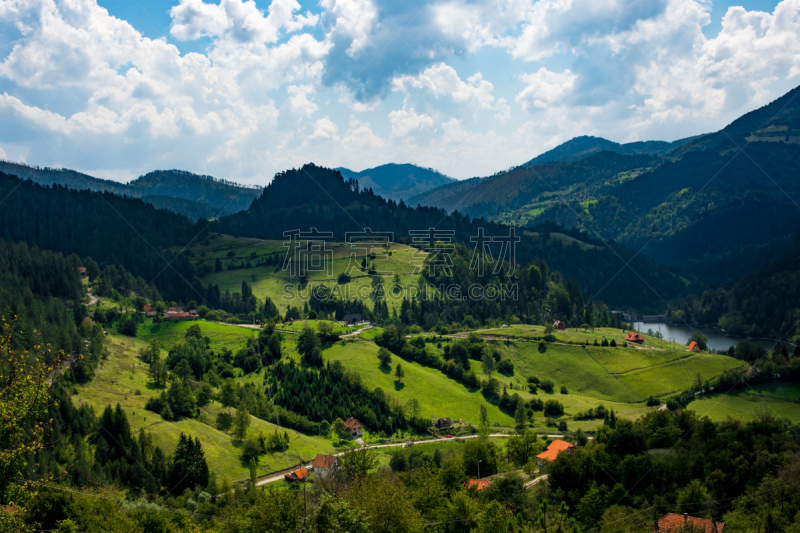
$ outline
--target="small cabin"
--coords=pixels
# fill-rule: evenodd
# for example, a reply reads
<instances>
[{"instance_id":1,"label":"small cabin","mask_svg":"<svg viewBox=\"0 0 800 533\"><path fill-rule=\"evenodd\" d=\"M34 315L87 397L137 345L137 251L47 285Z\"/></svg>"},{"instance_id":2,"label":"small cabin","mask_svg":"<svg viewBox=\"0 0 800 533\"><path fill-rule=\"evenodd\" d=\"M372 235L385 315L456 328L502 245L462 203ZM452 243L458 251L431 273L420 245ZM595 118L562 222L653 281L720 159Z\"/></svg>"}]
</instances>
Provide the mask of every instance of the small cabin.
<instances>
[{"instance_id":1,"label":"small cabin","mask_svg":"<svg viewBox=\"0 0 800 533\"><path fill-rule=\"evenodd\" d=\"M562 330L562 331L566 329L566 323L560 320L556 320L553 324L553 328L558 330Z\"/></svg>"},{"instance_id":2,"label":"small cabin","mask_svg":"<svg viewBox=\"0 0 800 533\"><path fill-rule=\"evenodd\" d=\"M695 352L700 352L701 350L700 346L695 341L691 341L689 345L688 346L688 351Z\"/></svg>"},{"instance_id":3,"label":"small cabin","mask_svg":"<svg viewBox=\"0 0 800 533\"><path fill-rule=\"evenodd\" d=\"M288 483L305 483L308 479L309 474L308 469L304 467L284 475L284 481Z\"/></svg>"}]
</instances>

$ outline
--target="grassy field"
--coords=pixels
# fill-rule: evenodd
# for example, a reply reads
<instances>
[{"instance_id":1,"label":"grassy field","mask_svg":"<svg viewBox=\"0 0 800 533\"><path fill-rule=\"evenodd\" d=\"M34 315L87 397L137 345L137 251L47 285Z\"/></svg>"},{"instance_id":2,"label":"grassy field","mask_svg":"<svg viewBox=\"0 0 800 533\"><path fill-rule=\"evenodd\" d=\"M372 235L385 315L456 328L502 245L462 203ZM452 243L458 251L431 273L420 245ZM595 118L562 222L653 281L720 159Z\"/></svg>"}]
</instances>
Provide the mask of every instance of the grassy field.
<instances>
[{"instance_id":1,"label":"grassy field","mask_svg":"<svg viewBox=\"0 0 800 533\"><path fill-rule=\"evenodd\" d=\"M308 271L309 282L301 288L298 275L293 276L290 269L282 270L282 265L288 249L282 241L266 241L225 236L210 239L208 244L200 243L190 248L192 261L201 273L203 268L213 270L201 278L203 284L212 283L219 286L222 292L241 290L242 280L251 285L254 293L260 300L268 296L282 312L288 305L297 306L308 300L313 289L320 285L326 285L340 298L369 300L372 289L372 278L360 270L361 262L367 252L366 248L354 248L340 241L328 242L324 250L331 252L323 254L330 265ZM376 255L372 263L384 281L387 302L390 308L399 307L403 297L409 295L406 287L416 287L418 276L414 272L427 254L409 246L393 243L386 249L379 245L368 250ZM338 284L338 276L345 271L351 276L351 282L342 285ZM390 289L395 274L399 275L402 290L394 291ZM230 264L237 265L251 263L251 268L227 269ZM223 270L219 272L213 271L217 259L221 262ZM257 262L266 258L272 262L265 266L257 266ZM306 242L300 240L301 248L305 248ZM305 257L300 253L300 260L305 261Z\"/></svg>"},{"instance_id":2,"label":"grassy field","mask_svg":"<svg viewBox=\"0 0 800 533\"><path fill-rule=\"evenodd\" d=\"M235 480L246 479L249 475L249 469L240 460L239 444L228 434L214 427L215 418L222 408L215 402L202 409L201 419L188 419L177 422L166 422L158 415L143 409L147 399L159 392L148 388L148 380L145 369L138 357L138 349L146 345L143 341L110 334L108 338L109 356L97 369L94 380L80 387L72 399L76 404L89 404L98 415L106 406L120 404L126 412L132 430L136 435L141 428L152 433L157 444L168 453L174 452L181 432L200 438L211 471ZM332 442L323 438L307 436L294 431L281 429L288 432L291 443L286 453L273 453L262 456L258 468L259 474L279 470L297 463L297 455L305 459L312 459L316 453L331 453L334 449ZM274 431L278 426L253 417L248 436Z\"/></svg>"},{"instance_id":3,"label":"grassy field","mask_svg":"<svg viewBox=\"0 0 800 533\"><path fill-rule=\"evenodd\" d=\"M291 323L278 324L275 328L279 331L282 331L300 333L307 325L311 327L315 330L320 322L327 322L333 325L335 333L343 334L352 332L354 330L346 326L344 326L334 321L308 320L298 320Z\"/></svg>"},{"instance_id":4,"label":"grassy field","mask_svg":"<svg viewBox=\"0 0 800 533\"><path fill-rule=\"evenodd\" d=\"M787 418L795 424L800 423L800 406L796 403L748 392L736 392L723 395L713 395L708 398L696 400L690 403L687 408L695 411L698 416L707 416L713 420L724 420L729 417L741 420L749 420L755 418L761 412L770 413L777 416Z\"/></svg>"},{"instance_id":5,"label":"grassy field","mask_svg":"<svg viewBox=\"0 0 800 533\"><path fill-rule=\"evenodd\" d=\"M156 338L162 349L167 350L184 339L187 329L193 325L199 325L203 335L208 337L211 341L210 348L215 351L219 351L222 347L227 347L234 352L245 345L247 338L257 336L258 330L231 325L208 322L202 320L181 322L163 322L158 325L154 325L151 319L146 319L144 324L139 325L136 338L148 344L152 338Z\"/></svg>"},{"instance_id":6,"label":"grassy field","mask_svg":"<svg viewBox=\"0 0 800 533\"><path fill-rule=\"evenodd\" d=\"M442 417L461 418L474 423L479 419L480 405L485 403L492 423L497 422L506 427L513 425L513 418L504 413L495 405L487 402L478 390L471 389L437 370L404 360L396 356L392 356L392 369L381 367L377 357L378 347L373 342L358 340L337 343L323 352L325 360L339 360L349 369L357 372L361 377L365 385L371 389L380 388L389 395L394 397L404 404L413 398L419 400L423 417ZM406 374L401 385L393 374L393 370L399 362Z\"/></svg>"},{"instance_id":7,"label":"grassy field","mask_svg":"<svg viewBox=\"0 0 800 533\"><path fill-rule=\"evenodd\" d=\"M627 332L613 328L597 328L584 331L583 329L569 328L565 330L555 330L552 334L558 342L577 344L583 344L588 341L590 345L594 345L595 340L600 344L604 338L609 341L614 340L621 348ZM545 328L542 326L515 324L505 328L491 328L478 331L479 335L516 339L530 339L545 336ZM628 343L632 349L656 349L671 350L673 347L671 342L644 335L645 340L642 345L635 345ZM678 345L674 347L676 351L682 351L686 348Z\"/></svg>"},{"instance_id":8,"label":"grassy field","mask_svg":"<svg viewBox=\"0 0 800 533\"><path fill-rule=\"evenodd\" d=\"M720 374L727 369L746 367L746 363L727 356L700 353L686 358L641 370L634 371L618 375L619 379L630 388L644 397L651 395L658 396L689 389L696 380L698 375L705 381Z\"/></svg>"},{"instance_id":9,"label":"grassy field","mask_svg":"<svg viewBox=\"0 0 800 533\"><path fill-rule=\"evenodd\" d=\"M544 353L539 353L537 344L528 342L517 342L506 346L501 343L501 348L515 365L515 372L526 378L530 376L552 380L558 390L563 384L571 391L602 400L615 400L625 402L635 402L644 399L639 394L628 387L616 377L610 374L592 358L587 349L579 346L559 345L549 345Z\"/></svg>"}]
</instances>

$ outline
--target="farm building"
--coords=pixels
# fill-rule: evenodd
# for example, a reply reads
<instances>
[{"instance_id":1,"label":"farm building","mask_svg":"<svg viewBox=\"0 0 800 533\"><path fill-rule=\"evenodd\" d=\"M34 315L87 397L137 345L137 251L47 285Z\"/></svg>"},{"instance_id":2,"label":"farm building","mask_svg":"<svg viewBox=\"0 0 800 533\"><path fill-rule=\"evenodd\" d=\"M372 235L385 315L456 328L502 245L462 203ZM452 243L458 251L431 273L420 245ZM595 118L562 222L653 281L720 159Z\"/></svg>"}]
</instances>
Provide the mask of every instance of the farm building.
<instances>
[{"instance_id":1,"label":"farm building","mask_svg":"<svg viewBox=\"0 0 800 533\"><path fill-rule=\"evenodd\" d=\"M434 426L438 429L450 428L453 424L451 418L447 417L439 418L434 420Z\"/></svg>"},{"instance_id":2,"label":"farm building","mask_svg":"<svg viewBox=\"0 0 800 533\"><path fill-rule=\"evenodd\" d=\"M346 430L350 433L353 439L357 439L363 435L363 427L361 423L356 419L351 417L346 420L345 425Z\"/></svg>"},{"instance_id":3,"label":"farm building","mask_svg":"<svg viewBox=\"0 0 800 533\"><path fill-rule=\"evenodd\" d=\"M700 352L701 350L699 345L694 341L692 341L688 346L688 351L695 352Z\"/></svg>"},{"instance_id":4,"label":"farm building","mask_svg":"<svg viewBox=\"0 0 800 533\"><path fill-rule=\"evenodd\" d=\"M478 492L486 488L491 484L490 480L471 479L466 483L466 488L475 487Z\"/></svg>"},{"instance_id":5,"label":"farm building","mask_svg":"<svg viewBox=\"0 0 800 533\"><path fill-rule=\"evenodd\" d=\"M703 518L693 517L686 514L681 515L673 513L668 513L658 521L658 526L655 531L666 533L684 531L689 530L707 533L722 533L725 523Z\"/></svg>"},{"instance_id":6,"label":"farm building","mask_svg":"<svg viewBox=\"0 0 800 533\"><path fill-rule=\"evenodd\" d=\"M566 325L563 321L557 320L553 323L553 328L556 329L561 330L565 330L567 326Z\"/></svg>"},{"instance_id":7,"label":"farm building","mask_svg":"<svg viewBox=\"0 0 800 533\"><path fill-rule=\"evenodd\" d=\"M308 469L304 467L284 475L284 481L288 483L302 483L307 481L309 474Z\"/></svg>"},{"instance_id":8,"label":"farm building","mask_svg":"<svg viewBox=\"0 0 800 533\"><path fill-rule=\"evenodd\" d=\"M183 313L184 311L182 307L170 307L167 311L168 314L175 313Z\"/></svg>"},{"instance_id":9,"label":"farm building","mask_svg":"<svg viewBox=\"0 0 800 533\"><path fill-rule=\"evenodd\" d=\"M641 344L644 342L644 337L640 334L637 332L633 331L629 331L625 338L626 341Z\"/></svg>"},{"instance_id":10,"label":"farm building","mask_svg":"<svg viewBox=\"0 0 800 533\"><path fill-rule=\"evenodd\" d=\"M332 455L317 454L312 464L312 466L316 479L323 479L329 475L331 471L337 467L337 458Z\"/></svg>"},{"instance_id":11,"label":"farm building","mask_svg":"<svg viewBox=\"0 0 800 533\"><path fill-rule=\"evenodd\" d=\"M149 303L144 305L143 310L146 316L155 316L157 312L155 308L150 304Z\"/></svg>"},{"instance_id":12,"label":"farm building","mask_svg":"<svg viewBox=\"0 0 800 533\"><path fill-rule=\"evenodd\" d=\"M79 267L78 270L81 278L86 278L87 276L87 271L86 267Z\"/></svg>"},{"instance_id":13,"label":"farm building","mask_svg":"<svg viewBox=\"0 0 800 533\"><path fill-rule=\"evenodd\" d=\"M555 459L561 451L565 451L570 454L576 447L575 445L565 441L558 439L552 442L543 453L537 455L539 469L540 473L543 473L545 464Z\"/></svg>"}]
</instances>

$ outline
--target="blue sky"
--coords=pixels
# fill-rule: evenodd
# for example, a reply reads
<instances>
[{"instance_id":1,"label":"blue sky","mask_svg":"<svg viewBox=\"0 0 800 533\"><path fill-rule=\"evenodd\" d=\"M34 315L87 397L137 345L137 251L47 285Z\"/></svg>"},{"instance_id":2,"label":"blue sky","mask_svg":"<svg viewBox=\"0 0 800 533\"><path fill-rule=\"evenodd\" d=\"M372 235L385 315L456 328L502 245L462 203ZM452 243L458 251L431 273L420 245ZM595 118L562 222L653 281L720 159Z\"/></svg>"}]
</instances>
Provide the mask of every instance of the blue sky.
<instances>
[{"instance_id":1,"label":"blue sky","mask_svg":"<svg viewBox=\"0 0 800 533\"><path fill-rule=\"evenodd\" d=\"M0 157L29 164L73 168L101 177L125 181L156 168L179 168L251 184L266 184L276 172L308 162L358 170L390 162L412 162L461 179L490 174L523 162L577 135L597 135L621 142L655 139L672 140L717 129L800 84L800 0L767 1L649 0L403 0L241 1L237 0L0 0Z\"/></svg>"}]
</instances>

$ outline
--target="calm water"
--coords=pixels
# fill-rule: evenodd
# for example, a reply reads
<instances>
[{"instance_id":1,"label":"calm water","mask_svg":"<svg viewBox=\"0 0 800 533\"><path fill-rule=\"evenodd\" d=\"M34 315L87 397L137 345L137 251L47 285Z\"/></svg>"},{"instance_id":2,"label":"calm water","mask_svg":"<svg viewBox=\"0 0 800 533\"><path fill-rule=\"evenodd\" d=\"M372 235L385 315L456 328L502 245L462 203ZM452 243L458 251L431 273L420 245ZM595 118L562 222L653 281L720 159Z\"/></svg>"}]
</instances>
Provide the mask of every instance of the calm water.
<instances>
[{"instance_id":1,"label":"calm water","mask_svg":"<svg viewBox=\"0 0 800 533\"><path fill-rule=\"evenodd\" d=\"M660 330L663 335L665 340L673 340L677 344L686 345L694 330L689 327L662 323L651 323L635 322L634 327L642 333L646 333L649 328L655 332ZM738 337L726 336L721 330L705 328L695 328L707 337L709 348L713 348L717 350L727 349L731 346L735 346L742 339ZM771 350L775 343L772 341L760 339L750 339L755 343L762 345L768 350Z\"/></svg>"}]
</instances>

